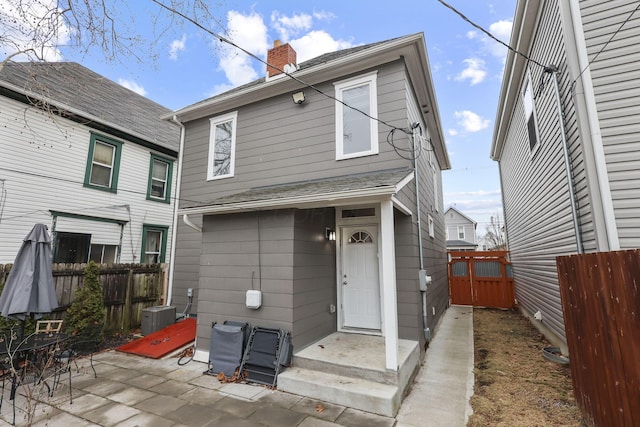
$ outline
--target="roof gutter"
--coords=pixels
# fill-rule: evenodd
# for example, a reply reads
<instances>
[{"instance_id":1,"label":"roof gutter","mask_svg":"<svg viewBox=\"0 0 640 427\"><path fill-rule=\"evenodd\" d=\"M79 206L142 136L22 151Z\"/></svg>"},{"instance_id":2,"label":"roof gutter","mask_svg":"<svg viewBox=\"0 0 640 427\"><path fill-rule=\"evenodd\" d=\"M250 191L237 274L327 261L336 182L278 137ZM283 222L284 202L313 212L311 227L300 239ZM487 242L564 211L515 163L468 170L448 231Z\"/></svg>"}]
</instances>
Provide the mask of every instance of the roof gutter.
<instances>
[{"instance_id":1,"label":"roof gutter","mask_svg":"<svg viewBox=\"0 0 640 427\"><path fill-rule=\"evenodd\" d=\"M182 215L201 214L218 214L254 210L263 210L275 207L280 209L288 207L294 207L323 202L332 202L338 205L351 202L355 199L369 198L370 199L384 199L394 196L398 191L398 185L355 190L351 190L327 193L320 193L311 195L268 199L234 203L222 204L179 209L178 213Z\"/></svg>"},{"instance_id":2,"label":"roof gutter","mask_svg":"<svg viewBox=\"0 0 640 427\"><path fill-rule=\"evenodd\" d=\"M500 161L509 124L518 99L521 78L528 63L521 57L509 49L507 55L497 110L490 154L491 160ZM527 52L537 20L538 9L543 6L537 1L518 0L514 17L510 45L515 47L516 51ZM526 20L525 17L533 17Z\"/></svg>"}]
</instances>

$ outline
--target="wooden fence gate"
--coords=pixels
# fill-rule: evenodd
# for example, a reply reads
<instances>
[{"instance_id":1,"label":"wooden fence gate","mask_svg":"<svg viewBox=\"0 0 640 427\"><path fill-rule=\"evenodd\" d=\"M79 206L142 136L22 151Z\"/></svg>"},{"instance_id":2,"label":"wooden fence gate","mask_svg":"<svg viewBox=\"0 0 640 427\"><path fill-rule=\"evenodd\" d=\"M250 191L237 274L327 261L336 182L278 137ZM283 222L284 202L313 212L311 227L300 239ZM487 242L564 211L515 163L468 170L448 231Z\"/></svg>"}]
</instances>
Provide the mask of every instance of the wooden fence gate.
<instances>
[{"instance_id":1,"label":"wooden fence gate","mask_svg":"<svg viewBox=\"0 0 640 427\"><path fill-rule=\"evenodd\" d=\"M451 303L459 305L469 305L482 307L503 308L513 308L515 304L513 277L510 263L507 259L508 251L451 251L449 255L449 287Z\"/></svg>"}]
</instances>

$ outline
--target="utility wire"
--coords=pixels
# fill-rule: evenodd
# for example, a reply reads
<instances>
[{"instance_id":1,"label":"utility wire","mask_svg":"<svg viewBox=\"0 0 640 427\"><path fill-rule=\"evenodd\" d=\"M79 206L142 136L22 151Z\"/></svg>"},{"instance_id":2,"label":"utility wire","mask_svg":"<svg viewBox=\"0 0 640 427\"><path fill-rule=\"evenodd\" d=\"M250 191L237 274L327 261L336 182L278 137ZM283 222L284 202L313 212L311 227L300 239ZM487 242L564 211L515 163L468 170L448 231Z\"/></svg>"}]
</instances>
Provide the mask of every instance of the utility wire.
<instances>
[{"instance_id":1,"label":"utility wire","mask_svg":"<svg viewBox=\"0 0 640 427\"><path fill-rule=\"evenodd\" d=\"M370 119L382 124L394 130L399 130L409 134L409 130L397 127L392 125L357 108L352 106L333 96L324 92L312 84L306 82L286 71L269 63L253 53L235 43L229 39L207 28L194 19L189 17L172 7L168 6L157 0L151 0L156 4L170 12L174 13L216 38L221 42L225 43L241 51L252 58L264 64L268 67L273 68L306 87L320 94L341 104L346 107L358 112Z\"/></svg>"},{"instance_id":2,"label":"utility wire","mask_svg":"<svg viewBox=\"0 0 640 427\"><path fill-rule=\"evenodd\" d=\"M84 181L78 181L66 178L59 177L46 175L33 172L30 172L7 168L0 167L0 171L4 171L24 175L40 178L44 178L48 180L52 180L64 182L73 184L84 185ZM132 194L142 195L146 197L147 193L146 191L142 191L132 190L120 187L118 189L119 192L124 192ZM179 201L193 203L206 203L199 200L192 200L180 198L180 199L171 196L170 199L175 202Z\"/></svg>"},{"instance_id":3,"label":"utility wire","mask_svg":"<svg viewBox=\"0 0 640 427\"><path fill-rule=\"evenodd\" d=\"M604 50L615 37L630 20L635 13L640 9L640 1L635 8L620 25L607 41L603 45L601 48L587 64L573 81L572 86L576 84L577 80L580 79L583 74Z\"/></svg>"},{"instance_id":4,"label":"utility wire","mask_svg":"<svg viewBox=\"0 0 640 427\"><path fill-rule=\"evenodd\" d=\"M508 44L502 41L496 37L487 30L482 27L471 20L455 8L443 0L436 0L440 3L451 10L459 16L464 20L483 33L489 37L493 40L504 46L511 51L521 56L531 62L541 67L545 68L545 66L539 62L531 58L525 54L513 48Z\"/></svg>"}]
</instances>

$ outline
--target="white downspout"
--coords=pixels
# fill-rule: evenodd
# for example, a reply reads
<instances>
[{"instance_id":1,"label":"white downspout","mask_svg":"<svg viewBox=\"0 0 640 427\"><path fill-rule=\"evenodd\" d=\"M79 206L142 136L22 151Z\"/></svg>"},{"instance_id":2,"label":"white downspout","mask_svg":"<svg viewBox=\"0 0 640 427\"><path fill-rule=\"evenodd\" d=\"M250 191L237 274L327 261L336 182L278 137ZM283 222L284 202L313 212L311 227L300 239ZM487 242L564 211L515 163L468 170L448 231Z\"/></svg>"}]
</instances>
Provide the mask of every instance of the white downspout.
<instances>
[{"instance_id":1,"label":"white downspout","mask_svg":"<svg viewBox=\"0 0 640 427\"><path fill-rule=\"evenodd\" d=\"M178 153L178 163L175 195L174 200L174 210L172 224L172 228L171 251L169 269L169 278L167 292L166 305L170 307L172 300L172 294L174 279L176 249L177 237L178 215L178 210L180 197L181 179L182 175L183 157L185 138L185 127L183 123L179 121L175 114L172 119L181 129L179 152Z\"/></svg>"},{"instance_id":2,"label":"white downspout","mask_svg":"<svg viewBox=\"0 0 640 427\"><path fill-rule=\"evenodd\" d=\"M183 222L188 226L196 231L200 232L201 234L202 230L202 227L197 226L196 224L191 221L187 214L183 214Z\"/></svg>"},{"instance_id":3,"label":"white downspout","mask_svg":"<svg viewBox=\"0 0 640 427\"><path fill-rule=\"evenodd\" d=\"M569 0L568 2L578 61L579 71L584 70L577 84L581 85L583 92L583 99L588 121L591 142L595 163L595 170L600 190L599 199L603 212L603 217L608 245L610 251L620 250L620 246L615 217L606 163L595 98L590 72L586 46L579 6L577 0Z\"/></svg>"}]
</instances>

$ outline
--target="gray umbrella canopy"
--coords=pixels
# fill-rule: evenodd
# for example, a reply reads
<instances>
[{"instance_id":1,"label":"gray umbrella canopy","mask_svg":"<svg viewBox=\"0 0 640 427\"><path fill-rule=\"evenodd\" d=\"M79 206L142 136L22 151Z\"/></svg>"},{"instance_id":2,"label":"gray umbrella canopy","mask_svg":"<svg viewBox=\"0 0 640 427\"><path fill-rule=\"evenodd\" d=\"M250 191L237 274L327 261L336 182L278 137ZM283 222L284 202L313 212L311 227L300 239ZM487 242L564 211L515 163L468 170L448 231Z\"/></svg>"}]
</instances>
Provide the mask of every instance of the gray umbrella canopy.
<instances>
[{"instance_id":1,"label":"gray umbrella canopy","mask_svg":"<svg viewBox=\"0 0 640 427\"><path fill-rule=\"evenodd\" d=\"M36 319L41 318L44 314L51 313L58 305L53 279L51 260L51 240L44 224L36 224L31 231L25 238L16 258L0 297L0 312L3 317L18 320L24 320L30 316Z\"/></svg>"}]
</instances>

